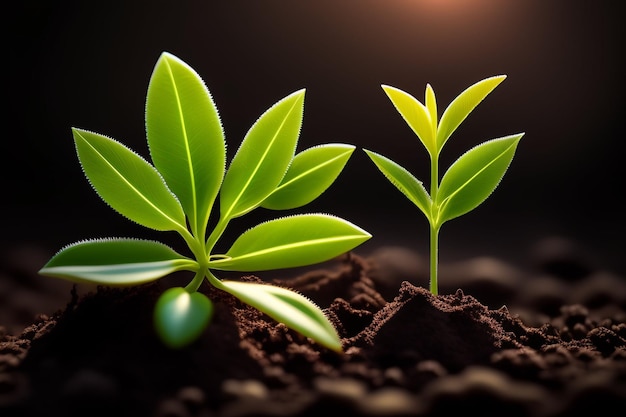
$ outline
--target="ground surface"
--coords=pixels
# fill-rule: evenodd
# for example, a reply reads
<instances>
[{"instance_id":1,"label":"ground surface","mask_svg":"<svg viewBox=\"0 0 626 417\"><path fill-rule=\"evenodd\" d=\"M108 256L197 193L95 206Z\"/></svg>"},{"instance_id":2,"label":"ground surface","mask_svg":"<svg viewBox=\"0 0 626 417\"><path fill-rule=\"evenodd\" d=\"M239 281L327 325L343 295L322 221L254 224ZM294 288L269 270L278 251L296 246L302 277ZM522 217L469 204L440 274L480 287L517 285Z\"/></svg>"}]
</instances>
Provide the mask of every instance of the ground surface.
<instances>
[{"instance_id":1,"label":"ground surface","mask_svg":"<svg viewBox=\"0 0 626 417\"><path fill-rule=\"evenodd\" d=\"M217 304L213 322L200 340L179 352L166 349L156 339L151 326L152 307L161 289L156 283L129 289L96 289L82 292L69 286L52 294L67 305L55 312L36 295L32 267L19 268L19 264L37 254L15 254L0 278L4 327L0 336L0 416L146 416L151 417L322 416L326 413L343 416L449 416L452 412L471 411L484 415L562 417L619 409L626 405L626 278L587 264L567 241L543 242L532 276L496 259L480 258L441 267L440 296L428 293L425 260L404 248L384 247L365 257L349 254L327 268L273 283L294 288L324 307L343 338L343 355L325 350L222 293L203 288ZM55 299L48 288L46 300ZM32 320L34 312L46 313Z\"/></svg>"}]
</instances>

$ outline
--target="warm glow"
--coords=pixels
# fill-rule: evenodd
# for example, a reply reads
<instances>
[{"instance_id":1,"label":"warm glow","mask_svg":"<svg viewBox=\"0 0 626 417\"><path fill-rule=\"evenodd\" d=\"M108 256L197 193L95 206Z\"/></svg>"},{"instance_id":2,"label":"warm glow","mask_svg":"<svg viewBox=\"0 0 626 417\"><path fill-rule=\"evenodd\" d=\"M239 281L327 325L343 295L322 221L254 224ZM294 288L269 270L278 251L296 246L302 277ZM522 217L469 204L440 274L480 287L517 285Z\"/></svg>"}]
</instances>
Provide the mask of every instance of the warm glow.
<instances>
[{"instance_id":1,"label":"warm glow","mask_svg":"<svg viewBox=\"0 0 626 417\"><path fill-rule=\"evenodd\" d=\"M513 9L510 4L503 5L502 0L399 0L396 4L405 9L412 9L413 12L422 14L427 17L441 21L453 20L457 21L461 19L465 22L472 20L492 19L502 11ZM393 5L393 0L387 3L387 5Z\"/></svg>"}]
</instances>

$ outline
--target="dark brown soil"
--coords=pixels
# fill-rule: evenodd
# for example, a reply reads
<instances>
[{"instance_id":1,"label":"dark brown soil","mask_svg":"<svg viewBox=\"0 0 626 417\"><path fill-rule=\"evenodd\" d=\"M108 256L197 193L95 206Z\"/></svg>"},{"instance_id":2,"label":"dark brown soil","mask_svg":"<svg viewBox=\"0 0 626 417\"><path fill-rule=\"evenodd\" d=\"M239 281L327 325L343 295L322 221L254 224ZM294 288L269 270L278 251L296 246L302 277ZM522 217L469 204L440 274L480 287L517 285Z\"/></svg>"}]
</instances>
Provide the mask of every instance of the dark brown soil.
<instances>
[{"instance_id":1,"label":"dark brown soil","mask_svg":"<svg viewBox=\"0 0 626 417\"><path fill-rule=\"evenodd\" d=\"M20 332L12 333L8 321L0 337L0 416L147 416L162 417L325 416L449 416L454 412L475 412L482 416L530 416L553 417L583 415L606 410L623 410L626 403L626 279L590 266L568 246L557 240L547 244L552 251L536 256L536 271L529 275L497 259L483 258L441 267L440 296L428 293L424 259L404 248L382 248L366 257L350 254L324 269L309 271L295 278L273 281L299 291L324 307L343 338L343 355L326 350L223 293L207 287L203 289L217 305L213 322L200 340L183 350L168 350L156 338L150 321L155 298L171 281L124 289L99 288L81 294L76 288L63 293L67 306L48 316L43 314ZM0 301L6 305L10 298L6 292ZM252 275L245 280L260 280Z\"/></svg>"}]
</instances>

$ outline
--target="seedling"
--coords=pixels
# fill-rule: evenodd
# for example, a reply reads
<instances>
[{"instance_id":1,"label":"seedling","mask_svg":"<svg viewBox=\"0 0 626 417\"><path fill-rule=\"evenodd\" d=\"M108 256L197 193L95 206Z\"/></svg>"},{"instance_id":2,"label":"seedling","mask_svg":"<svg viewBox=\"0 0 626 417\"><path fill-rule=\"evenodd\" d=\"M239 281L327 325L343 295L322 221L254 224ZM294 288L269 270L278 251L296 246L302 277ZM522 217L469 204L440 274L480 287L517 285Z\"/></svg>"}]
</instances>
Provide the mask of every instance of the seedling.
<instances>
[{"instance_id":1,"label":"seedling","mask_svg":"<svg viewBox=\"0 0 626 417\"><path fill-rule=\"evenodd\" d=\"M430 156L430 193L427 192L422 182L415 178L409 171L390 159L367 149L364 150L382 173L412 202L417 206L426 217L430 226L430 292L438 295L438 238L440 229L444 222L460 216L472 210L482 203L496 188L511 163L518 144L524 133L489 140L469 150L452 164L439 183L439 157L443 147L451 135L477 105L507 77L503 75L487 78L474 84L465 90L452 101L438 121L437 104L433 88L427 83L425 94L425 105L403 90L386 85L381 86L399 113L424 145Z\"/></svg>"},{"instance_id":2,"label":"seedling","mask_svg":"<svg viewBox=\"0 0 626 417\"><path fill-rule=\"evenodd\" d=\"M198 289L205 280L323 346L341 352L341 344L335 329L319 307L297 292L274 285L217 279L213 271L253 272L310 265L325 261L351 250L371 237L369 233L341 218L319 213L291 215L260 223L239 236L225 253L214 253L214 247L232 220L262 206L273 211L299 208L317 198L333 183L354 151L354 145L330 144L316 146L295 154L303 117L304 89L294 92L273 105L250 128L227 169L223 127L211 95L201 78L189 65L166 51L157 61L149 83L145 110L147 140L153 165L116 140L79 128L72 129L78 157L87 178L99 196L120 214L141 225L159 231L175 231L184 239L192 256L184 256L163 243L135 238L113 238L86 240L65 246L39 272L47 276L111 286L138 285L159 279L176 271L190 271L196 274L186 287L173 287L164 291L155 304L154 322L157 333L166 344L174 348L182 347L196 340L209 323L213 312L213 302ZM219 197L219 213L209 234L209 218Z\"/></svg>"}]
</instances>

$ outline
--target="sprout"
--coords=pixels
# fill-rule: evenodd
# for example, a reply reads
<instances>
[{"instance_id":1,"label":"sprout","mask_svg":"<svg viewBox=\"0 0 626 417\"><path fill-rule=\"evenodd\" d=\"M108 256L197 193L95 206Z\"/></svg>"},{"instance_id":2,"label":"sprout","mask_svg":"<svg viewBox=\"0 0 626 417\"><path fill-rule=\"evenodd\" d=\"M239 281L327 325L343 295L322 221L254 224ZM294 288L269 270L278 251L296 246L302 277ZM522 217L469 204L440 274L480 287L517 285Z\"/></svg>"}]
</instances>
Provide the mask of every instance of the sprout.
<instances>
[{"instance_id":1,"label":"sprout","mask_svg":"<svg viewBox=\"0 0 626 417\"><path fill-rule=\"evenodd\" d=\"M450 103L439 120L437 114L437 105L434 91L430 85L425 88L425 105L406 92L383 84L383 89L397 110L418 137L429 153L431 164L430 194L425 188L422 182L417 179L407 170L387 157L368 150L364 150L378 168L409 200L415 204L426 217L430 226L430 291L434 294L438 294L438 238L440 229L444 222L460 216L472 210L482 203L496 188L510 164L523 133L489 140L469 150L454 162L439 182L439 157L442 149L452 134L475 107L507 77L505 76L494 76L478 82L466 89Z\"/></svg>"},{"instance_id":2,"label":"sprout","mask_svg":"<svg viewBox=\"0 0 626 417\"><path fill-rule=\"evenodd\" d=\"M136 285L156 280L176 271L192 271L195 275L187 286L167 289L157 300L154 313L155 328L164 343L173 348L183 347L196 340L210 322L214 306L210 299L197 290L206 281L329 349L341 352L341 343L336 331L322 310L310 300L294 291L267 284L220 280L213 271L259 271L302 266L323 262L351 250L372 237L369 233L341 218L319 213L293 215L264 222L242 234L225 253L214 253L214 247L232 220L259 207L274 210L296 209L317 198L333 183L354 151L354 146L343 144L325 144L295 154L303 117L304 88L280 100L259 117L247 133L230 164L226 170L226 147L222 125L210 92L196 72L183 61L169 53L163 53L156 64L149 84L146 103L146 132L152 164L119 142L100 134L77 128L72 129L78 157L87 178L99 196L115 210L132 221L156 231L175 231L183 238L192 256L183 256L162 243L148 240L121 238L95 239L68 245L52 257L40 271L42 275L105 285ZM209 229L210 215L219 199L219 217Z\"/></svg>"}]
</instances>

